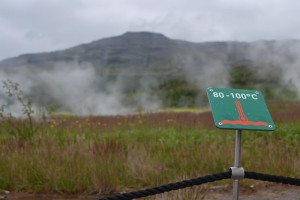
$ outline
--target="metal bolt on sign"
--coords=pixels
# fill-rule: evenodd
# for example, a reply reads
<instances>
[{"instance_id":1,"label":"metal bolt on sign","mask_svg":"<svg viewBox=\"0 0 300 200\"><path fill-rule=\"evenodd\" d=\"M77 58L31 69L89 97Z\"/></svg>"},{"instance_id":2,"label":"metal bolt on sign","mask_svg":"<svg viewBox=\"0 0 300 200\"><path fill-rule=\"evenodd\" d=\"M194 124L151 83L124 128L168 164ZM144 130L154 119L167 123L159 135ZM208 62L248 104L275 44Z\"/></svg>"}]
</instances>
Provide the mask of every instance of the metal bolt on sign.
<instances>
[{"instance_id":1,"label":"metal bolt on sign","mask_svg":"<svg viewBox=\"0 0 300 200\"><path fill-rule=\"evenodd\" d=\"M234 166L230 168L232 173L233 185L233 200L239 200L239 194L240 180L244 178L245 174L244 169L240 166L241 154L241 144L242 130L252 130L271 131L275 130L275 125L272 119L265 102L261 92L254 90L233 89L223 88L208 88L207 93L215 124L217 128L224 129L232 129L236 130Z\"/></svg>"}]
</instances>

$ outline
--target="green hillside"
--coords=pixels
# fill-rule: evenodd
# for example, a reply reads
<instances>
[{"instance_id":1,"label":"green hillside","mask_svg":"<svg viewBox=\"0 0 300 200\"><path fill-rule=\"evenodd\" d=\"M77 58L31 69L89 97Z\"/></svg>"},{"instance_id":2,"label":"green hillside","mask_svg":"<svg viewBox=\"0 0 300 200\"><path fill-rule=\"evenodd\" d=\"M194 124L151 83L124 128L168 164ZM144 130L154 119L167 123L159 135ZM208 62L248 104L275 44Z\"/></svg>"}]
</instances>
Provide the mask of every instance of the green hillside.
<instances>
[{"instance_id":1,"label":"green hillside","mask_svg":"<svg viewBox=\"0 0 300 200\"><path fill-rule=\"evenodd\" d=\"M164 107L185 107L205 104L206 99L204 91L207 86L254 88L263 90L266 95L267 99L293 99L297 97L297 86L288 73L294 73L299 53L300 42L296 40L241 42L234 41L224 42L209 42L195 43L171 39L159 33L143 32L127 32L122 35L103 39L80 45L64 50L32 54L26 54L0 61L0 69L4 76L22 84L39 105L50 105L55 104L66 110L72 111L74 105L69 105L61 96L70 96L69 91L77 89L63 88L69 85L74 88L78 83L78 90L83 90L82 94L77 94L76 98L86 95L101 94L102 96L117 95L118 104L133 109L146 107L147 102L155 102ZM79 80L88 79L89 83L81 87ZM65 82L60 80L66 78Z\"/></svg>"}]
</instances>

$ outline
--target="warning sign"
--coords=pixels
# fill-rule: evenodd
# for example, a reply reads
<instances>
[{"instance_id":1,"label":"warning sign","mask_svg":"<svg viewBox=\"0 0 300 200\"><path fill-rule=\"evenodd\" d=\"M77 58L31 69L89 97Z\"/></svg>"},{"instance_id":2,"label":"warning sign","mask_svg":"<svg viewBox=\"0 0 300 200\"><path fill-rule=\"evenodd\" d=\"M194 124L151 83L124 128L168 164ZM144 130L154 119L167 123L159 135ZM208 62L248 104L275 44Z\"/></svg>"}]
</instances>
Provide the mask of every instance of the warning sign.
<instances>
[{"instance_id":1,"label":"warning sign","mask_svg":"<svg viewBox=\"0 0 300 200\"><path fill-rule=\"evenodd\" d=\"M221 88L208 88L207 91L208 97L212 112L215 124L219 128L227 129L254 130L264 130L271 131L275 129L275 126L267 107L261 92L254 90L231 89Z\"/></svg>"}]
</instances>

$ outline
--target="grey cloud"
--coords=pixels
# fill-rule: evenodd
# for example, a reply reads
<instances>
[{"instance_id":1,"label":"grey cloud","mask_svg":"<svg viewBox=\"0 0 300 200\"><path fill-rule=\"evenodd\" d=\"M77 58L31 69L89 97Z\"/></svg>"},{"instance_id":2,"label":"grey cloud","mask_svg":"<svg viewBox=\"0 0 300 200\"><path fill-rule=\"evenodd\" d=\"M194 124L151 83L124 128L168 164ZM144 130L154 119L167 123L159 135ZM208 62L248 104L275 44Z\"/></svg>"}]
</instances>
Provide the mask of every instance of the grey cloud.
<instances>
[{"instance_id":1,"label":"grey cloud","mask_svg":"<svg viewBox=\"0 0 300 200\"><path fill-rule=\"evenodd\" d=\"M197 42L217 40L242 40L275 39L299 38L300 28L298 21L300 13L300 2L295 0L279 1L268 0L264 1L254 0L247 0L243 1L237 0L188 1L154 0L150 1L140 0L119 0L115 1L91 0L0 0L0 7L0 44L0 59L7 57L29 52L48 51L65 48L82 43L101 38L120 34L129 30L134 31L145 30L159 32L171 37Z\"/></svg>"}]
</instances>

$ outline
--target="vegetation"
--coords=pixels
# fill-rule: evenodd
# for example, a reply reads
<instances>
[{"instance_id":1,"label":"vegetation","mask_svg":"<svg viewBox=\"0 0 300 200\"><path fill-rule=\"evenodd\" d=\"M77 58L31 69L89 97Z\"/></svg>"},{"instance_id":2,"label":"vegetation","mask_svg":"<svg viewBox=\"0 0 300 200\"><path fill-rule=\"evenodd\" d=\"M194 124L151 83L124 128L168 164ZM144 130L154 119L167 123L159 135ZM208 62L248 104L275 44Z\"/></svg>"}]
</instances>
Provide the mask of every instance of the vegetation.
<instances>
[{"instance_id":1,"label":"vegetation","mask_svg":"<svg viewBox=\"0 0 300 200\"><path fill-rule=\"evenodd\" d=\"M229 73L229 83L231 87L236 88L248 89L254 86L255 81L256 77L255 72L251 69L249 65L241 64L240 64L232 67Z\"/></svg>"},{"instance_id":2,"label":"vegetation","mask_svg":"<svg viewBox=\"0 0 300 200\"><path fill-rule=\"evenodd\" d=\"M123 97L122 102L124 105L139 106L138 98L140 93L149 93L149 96L154 96L161 101L163 108L191 108L205 105L207 97L206 96L205 88L201 88L201 86L188 80L183 76L178 75L168 78L164 76L153 78L157 80L157 85L147 89L141 88L138 85L134 84L136 88L132 89L132 88L123 91ZM265 67L247 63L245 64L238 64L231 66L231 67L228 73L228 81L229 87L243 89L254 89L261 90L266 100L287 101L294 101L298 98L296 87L290 82L284 81L282 77L282 69L273 65L269 70L267 63Z\"/></svg>"},{"instance_id":3,"label":"vegetation","mask_svg":"<svg viewBox=\"0 0 300 200\"><path fill-rule=\"evenodd\" d=\"M282 77L281 68L272 65L272 70L268 70L264 71L258 66L254 66L250 64L239 64L232 67L229 72L229 83L230 87L236 88L247 89L258 89L262 91L266 99L271 100L295 100L297 97L297 92L294 85L292 83L288 83L284 82Z\"/></svg>"},{"instance_id":4,"label":"vegetation","mask_svg":"<svg viewBox=\"0 0 300 200\"><path fill-rule=\"evenodd\" d=\"M211 120L209 113L159 113L142 115L106 117L57 117L48 122L35 122L34 126L38 128L32 137L25 140L10 134L10 128L3 120L0 128L0 188L13 191L85 193L94 193L107 194L134 189L154 186L170 182L228 170L233 161L234 141L234 131L220 131L206 123ZM243 137L243 144L242 165L248 170L288 176L299 177L300 157L300 130L299 121L293 121L295 116L291 116L289 122L277 124L278 128L274 133L267 132L261 133L252 133L244 132ZM24 127L21 119L14 124L21 129ZM250 184L247 180L244 184ZM283 112L282 107L279 113ZM284 118L280 121L288 120Z\"/></svg>"},{"instance_id":5,"label":"vegetation","mask_svg":"<svg viewBox=\"0 0 300 200\"><path fill-rule=\"evenodd\" d=\"M162 98L162 99L164 106L169 107L179 107L186 106L188 107L195 106L197 99L199 95L199 90L197 86L190 83L185 80L176 79L172 79L167 81L166 81L159 86L159 94Z\"/></svg>"},{"instance_id":6,"label":"vegetation","mask_svg":"<svg viewBox=\"0 0 300 200\"><path fill-rule=\"evenodd\" d=\"M57 116L50 118L40 118L35 120L32 115L33 111L30 101L23 94L18 85L12 82L8 82L4 85L8 92L9 96L17 98L23 110L24 118L14 118L11 113L5 113L5 106L1 106L0 137L0 189L14 191L60 193L87 193L105 195L118 192L155 186L166 183L228 170L228 167L232 166L234 146L234 131L222 131L214 128L210 112L166 112L138 115L95 117ZM300 177L299 169L300 165L300 104L296 102L289 104L282 102L270 102L271 112L277 124L276 132L252 133L246 131L243 135L243 144L242 165L248 170L295 177ZM190 189L188 193L173 193L177 195L184 195L186 199L197 199L197 196L193 196L194 190ZM243 181L243 185L252 184L255 181ZM183 82L174 84L180 87L186 83ZM223 184L231 181L229 180L213 184Z\"/></svg>"},{"instance_id":7,"label":"vegetation","mask_svg":"<svg viewBox=\"0 0 300 200\"><path fill-rule=\"evenodd\" d=\"M12 135L19 138L24 139L28 139L32 137L33 137L35 131L33 119L34 110L33 109L31 99L26 97L23 92L20 88L19 84L10 80L5 80L7 81L2 81L3 85L3 87L6 91L8 97L13 98L20 104L22 113L25 117L25 120L20 120L13 116L11 112L6 113L5 109L7 105L1 105L0 112L0 119L2 119L2 126L5 126L9 128L7 131Z\"/></svg>"}]
</instances>

